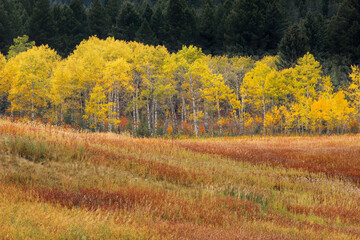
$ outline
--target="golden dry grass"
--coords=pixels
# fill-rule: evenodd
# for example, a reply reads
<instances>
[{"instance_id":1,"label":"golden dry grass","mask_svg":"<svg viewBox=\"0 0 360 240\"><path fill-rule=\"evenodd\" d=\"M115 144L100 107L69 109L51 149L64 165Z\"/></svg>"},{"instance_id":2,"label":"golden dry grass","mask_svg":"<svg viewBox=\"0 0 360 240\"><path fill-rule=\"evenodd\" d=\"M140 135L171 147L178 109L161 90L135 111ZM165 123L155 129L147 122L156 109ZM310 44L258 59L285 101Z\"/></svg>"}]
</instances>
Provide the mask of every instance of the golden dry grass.
<instances>
[{"instance_id":1,"label":"golden dry grass","mask_svg":"<svg viewBox=\"0 0 360 240\"><path fill-rule=\"evenodd\" d=\"M359 182L360 136L348 136L289 138L229 138L184 140L138 139L113 134L91 133L77 133L57 128L33 124L13 123L0 119L0 238L5 239L217 239L360 239L360 193Z\"/></svg>"}]
</instances>

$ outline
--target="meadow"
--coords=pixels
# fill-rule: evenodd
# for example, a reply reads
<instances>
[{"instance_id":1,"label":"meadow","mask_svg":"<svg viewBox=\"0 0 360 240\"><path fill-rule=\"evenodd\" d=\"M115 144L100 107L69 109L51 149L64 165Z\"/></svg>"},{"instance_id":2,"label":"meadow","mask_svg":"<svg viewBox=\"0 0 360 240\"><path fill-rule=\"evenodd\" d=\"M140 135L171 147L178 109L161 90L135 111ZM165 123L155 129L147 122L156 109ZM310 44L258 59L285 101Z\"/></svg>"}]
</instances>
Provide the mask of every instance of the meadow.
<instances>
[{"instance_id":1,"label":"meadow","mask_svg":"<svg viewBox=\"0 0 360 240\"><path fill-rule=\"evenodd\" d=\"M311 137L254 137L175 139L137 138L109 133L95 133L81 132L33 123L17 123L0 119L0 239L7 239L360 239L360 136L354 135Z\"/></svg>"}]
</instances>

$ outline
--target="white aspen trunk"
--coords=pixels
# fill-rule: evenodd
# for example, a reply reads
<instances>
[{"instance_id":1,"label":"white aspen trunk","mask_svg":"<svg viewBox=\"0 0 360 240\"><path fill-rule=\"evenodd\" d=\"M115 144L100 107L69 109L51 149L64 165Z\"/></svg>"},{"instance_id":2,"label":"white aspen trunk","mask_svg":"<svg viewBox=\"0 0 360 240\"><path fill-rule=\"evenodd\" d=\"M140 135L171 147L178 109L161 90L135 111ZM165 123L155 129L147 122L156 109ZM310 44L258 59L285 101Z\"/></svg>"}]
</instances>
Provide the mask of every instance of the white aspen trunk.
<instances>
[{"instance_id":1,"label":"white aspen trunk","mask_svg":"<svg viewBox=\"0 0 360 240\"><path fill-rule=\"evenodd\" d=\"M137 130L136 125L136 115L135 100L135 96L133 96L133 134L137 133L136 132L136 128Z\"/></svg>"},{"instance_id":2,"label":"white aspen trunk","mask_svg":"<svg viewBox=\"0 0 360 240\"><path fill-rule=\"evenodd\" d=\"M193 83L190 75L190 92L192 100L193 114L194 131L196 138L198 135L198 130L197 115L196 106L195 95L193 87Z\"/></svg>"},{"instance_id":3,"label":"white aspen trunk","mask_svg":"<svg viewBox=\"0 0 360 240\"><path fill-rule=\"evenodd\" d=\"M182 101L181 116L181 125L182 133L184 132L184 128L185 114L185 102L183 94L182 96Z\"/></svg>"},{"instance_id":4,"label":"white aspen trunk","mask_svg":"<svg viewBox=\"0 0 360 240\"><path fill-rule=\"evenodd\" d=\"M113 112L113 108L114 108L113 106L109 106L108 109L108 131L111 132L112 132L112 122L111 124L112 118L113 118L111 113ZM113 91L111 91L108 95L108 103L111 103L112 99L112 95Z\"/></svg>"},{"instance_id":5,"label":"white aspen trunk","mask_svg":"<svg viewBox=\"0 0 360 240\"><path fill-rule=\"evenodd\" d=\"M152 137L153 131L152 133L151 122L151 118L149 99L147 99L147 112L148 128L149 132L150 131Z\"/></svg>"},{"instance_id":6,"label":"white aspen trunk","mask_svg":"<svg viewBox=\"0 0 360 240\"><path fill-rule=\"evenodd\" d=\"M216 101L218 115L219 129L219 133L221 137L222 135L222 123L221 118L220 107L219 100L217 97L217 103Z\"/></svg>"},{"instance_id":7,"label":"white aspen trunk","mask_svg":"<svg viewBox=\"0 0 360 240\"><path fill-rule=\"evenodd\" d=\"M155 136L157 133L157 123L158 119L156 118L158 118L157 111L157 100L155 96L154 103L154 126L155 124L154 129Z\"/></svg>"},{"instance_id":8,"label":"white aspen trunk","mask_svg":"<svg viewBox=\"0 0 360 240\"><path fill-rule=\"evenodd\" d=\"M34 94L32 91L31 98L31 119L33 122L35 117L34 108Z\"/></svg>"},{"instance_id":9,"label":"white aspen trunk","mask_svg":"<svg viewBox=\"0 0 360 240\"><path fill-rule=\"evenodd\" d=\"M115 93L114 101L116 110L115 109L116 113L116 119L119 120L120 120L120 107L119 100L120 102L119 97L119 90L117 86L117 82L115 88L116 88ZM116 126L118 130L119 133L119 123L117 123L117 126Z\"/></svg>"},{"instance_id":10,"label":"white aspen trunk","mask_svg":"<svg viewBox=\"0 0 360 240\"><path fill-rule=\"evenodd\" d=\"M172 120L172 125L174 131L175 127L177 127L176 122L177 121L176 117L175 108L171 98L169 100L170 102L172 119L171 122Z\"/></svg>"},{"instance_id":11,"label":"white aspen trunk","mask_svg":"<svg viewBox=\"0 0 360 240\"><path fill-rule=\"evenodd\" d=\"M138 103L138 86L137 84L136 95L135 107L136 111L136 129L138 129L140 122L139 110Z\"/></svg>"},{"instance_id":12,"label":"white aspen trunk","mask_svg":"<svg viewBox=\"0 0 360 240\"><path fill-rule=\"evenodd\" d=\"M205 108L204 113L205 123L204 124L206 133L210 132L209 131L209 119L207 118L209 118L207 110Z\"/></svg>"},{"instance_id":13,"label":"white aspen trunk","mask_svg":"<svg viewBox=\"0 0 360 240\"><path fill-rule=\"evenodd\" d=\"M264 136L266 136L266 128L265 124L266 124L265 120L266 112L265 97L264 95L263 98L263 128Z\"/></svg>"},{"instance_id":14,"label":"white aspen trunk","mask_svg":"<svg viewBox=\"0 0 360 240\"><path fill-rule=\"evenodd\" d=\"M245 132L245 108L244 103L245 97L242 93L241 100L241 112L239 109L239 115L241 119L241 130L240 134L244 134Z\"/></svg>"}]
</instances>

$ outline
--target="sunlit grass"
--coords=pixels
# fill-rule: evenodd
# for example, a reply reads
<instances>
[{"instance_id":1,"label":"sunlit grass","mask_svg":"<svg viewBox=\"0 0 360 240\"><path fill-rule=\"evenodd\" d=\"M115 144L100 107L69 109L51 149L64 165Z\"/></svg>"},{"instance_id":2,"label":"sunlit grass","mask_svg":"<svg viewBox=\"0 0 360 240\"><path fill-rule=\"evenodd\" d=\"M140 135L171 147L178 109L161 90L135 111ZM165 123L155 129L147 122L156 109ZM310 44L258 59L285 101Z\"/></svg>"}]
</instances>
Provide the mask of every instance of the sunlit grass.
<instances>
[{"instance_id":1,"label":"sunlit grass","mask_svg":"<svg viewBox=\"0 0 360 240\"><path fill-rule=\"evenodd\" d=\"M272 239L360 239L360 191L357 171L360 167L360 136L270 138L230 138L173 140L153 139L139 139L107 133L78 133L54 127L32 124L12 123L0 119L0 238L22 239L27 237L33 239L108 239L237 239L261 238Z\"/></svg>"}]
</instances>

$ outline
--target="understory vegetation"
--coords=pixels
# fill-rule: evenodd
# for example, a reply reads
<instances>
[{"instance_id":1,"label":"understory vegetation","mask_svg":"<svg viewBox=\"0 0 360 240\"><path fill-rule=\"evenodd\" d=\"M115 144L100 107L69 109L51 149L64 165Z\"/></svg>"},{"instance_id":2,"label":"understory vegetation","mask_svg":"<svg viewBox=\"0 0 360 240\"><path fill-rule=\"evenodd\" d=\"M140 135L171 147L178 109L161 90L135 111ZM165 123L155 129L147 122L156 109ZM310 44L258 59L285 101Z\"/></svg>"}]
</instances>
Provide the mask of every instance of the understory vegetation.
<instances>
[{"instance_id":1,"label":"understory vegetation","mask_svg":"<svg viewBox=\"0 0 360 240\"><path fill-rule=\"evenodd\" d=\"M0 238L7 239L223 239L360 239L360 161L360 136L290 137L286 138L276 137L244 137L205 139L189 139L177 140L133 138L129 136L110 133L75 132L58 127L35 123L16 123L2 119L0 125Z\"/></svg>"}]
</instances>

